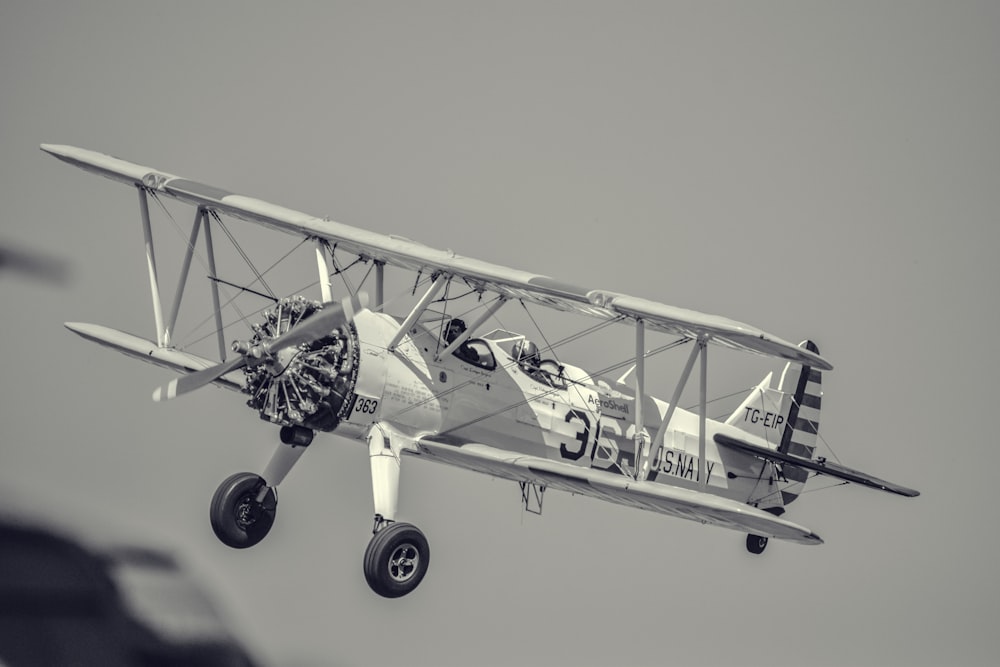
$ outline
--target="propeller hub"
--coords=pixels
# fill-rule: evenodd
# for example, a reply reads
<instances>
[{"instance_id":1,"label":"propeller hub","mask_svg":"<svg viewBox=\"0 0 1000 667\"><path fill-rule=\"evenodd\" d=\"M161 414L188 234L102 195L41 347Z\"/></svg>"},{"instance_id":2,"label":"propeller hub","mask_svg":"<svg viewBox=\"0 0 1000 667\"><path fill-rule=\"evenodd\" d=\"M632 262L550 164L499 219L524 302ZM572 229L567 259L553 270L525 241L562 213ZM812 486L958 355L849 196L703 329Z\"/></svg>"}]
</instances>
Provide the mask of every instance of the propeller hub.
<instances>
[{"instance_id":1,"label":"propeller hub","mask_svg":"<svg viewBox=\"0 0 1000 667\"><path fill-rule=\"evenodd\" d=\"M279 373L284 371L299 354L302 350L297 347L292 348L286 348L279 350L275 356L275 364L272 365L279 370Z\"/></svg>"}]
</instances>

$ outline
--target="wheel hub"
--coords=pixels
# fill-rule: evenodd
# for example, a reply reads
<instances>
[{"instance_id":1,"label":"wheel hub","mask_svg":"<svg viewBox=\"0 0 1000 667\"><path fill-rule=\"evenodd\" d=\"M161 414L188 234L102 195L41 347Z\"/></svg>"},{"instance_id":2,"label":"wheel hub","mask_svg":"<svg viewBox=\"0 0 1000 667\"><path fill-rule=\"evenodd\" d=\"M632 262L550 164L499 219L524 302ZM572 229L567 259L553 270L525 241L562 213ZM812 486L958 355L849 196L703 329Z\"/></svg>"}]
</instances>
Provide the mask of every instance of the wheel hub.
<instances>
[{"instance_id":1,"label":"wheel hub","mask_svg":"<svg viewBox=\"0 0 1000 667\"><path fill-rule=\"evenodd\" d=\"M409 543L405 543L397 547L393 552L389 562L389 572L392 579L398 582L404 582L410 579L416 571L419 564L419 552L415 546Z\"/></svg>"},{"instance_id":2,"label":"wheel hub","mask_svg":"<svg viewBox=\"0 0 1000 667\"><path fill-rule=\"evenodd\" d=\"M251 526L256 522L259 515L260 505L251 496L247 495L242 498L235 508L236 522L239 527L245 529Z\"/></svg>"}]
</instances>

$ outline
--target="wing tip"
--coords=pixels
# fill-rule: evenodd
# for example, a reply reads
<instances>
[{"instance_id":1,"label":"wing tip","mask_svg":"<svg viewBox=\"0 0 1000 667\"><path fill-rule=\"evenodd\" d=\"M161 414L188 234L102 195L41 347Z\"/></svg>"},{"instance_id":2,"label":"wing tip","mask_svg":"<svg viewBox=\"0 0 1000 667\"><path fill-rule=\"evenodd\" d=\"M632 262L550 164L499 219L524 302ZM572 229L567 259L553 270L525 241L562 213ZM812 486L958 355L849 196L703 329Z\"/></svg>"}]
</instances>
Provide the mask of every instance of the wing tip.
<instances>
[{"instance_id":1,"label":"wing tip","mask_svg":"<svg viewBox=\"0 0 1000 667\"><path fill-rule=\"evenodd\" d=\"M810 545L821 545L826 542L818 535L815 533L811 532L806 536L806 540L805 544Z\"/></svg>"}]
</instances>

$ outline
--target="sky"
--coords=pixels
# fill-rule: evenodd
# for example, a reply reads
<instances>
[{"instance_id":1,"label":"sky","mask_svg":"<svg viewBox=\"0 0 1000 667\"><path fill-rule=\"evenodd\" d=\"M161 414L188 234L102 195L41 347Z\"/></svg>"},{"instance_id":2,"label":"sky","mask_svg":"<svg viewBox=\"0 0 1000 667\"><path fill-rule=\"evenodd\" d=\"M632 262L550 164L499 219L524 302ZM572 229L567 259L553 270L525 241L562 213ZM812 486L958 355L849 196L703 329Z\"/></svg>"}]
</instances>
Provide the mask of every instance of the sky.
<instances>
[{"instance_id":1,"label":"sky","mask_svg":"<svg viewBox=\"0 0 1000 667\"><path fill-rule=\"evenodd\" d=\"M92 506L95 526L123 519L171 545L202 576L236 629L266 664L281 665L726 665L981 665L1000 655L1000 590L992 476L1000 460L989 417L995 407L1000 178L1000 6L989 2L325 2L7 2L0 4L0 243L68 261L69 279L62 286L0 273L0 301L7 310L0 336L0 482L28 488L42 503ZM480 259L745 321L789 340L813 339L836 369L824 375L823 437L843 463L922 491L912 500L851 486L807 493L785 515L826 539L819 548L772 542L763 558L747 554L739 533L553 492L541 518L521 513L516 484L410 459L404 461L400 515L423 529L433 550L430 571L415 594L385 601L368 591L360 567L373 512L365 447L332 436L319 437L280 489L279 515L269 538L249 551L232 551L215 540L206 515L215 486L234 471L263 469L277 435L231 392L211 389L161 405L148 398L171 374L79 340L62 327L64 321L93 322L153 336L136 193L58 162L37 149L42 142L78 145L370 230L399 235ZM764 358L712 350L709 395L739 392L779 366ZM153 207L162 283L170 295L193 210ZM623 327L568 347L565 360L598 369L630 355L633 333ZM298 240L229 224L263 268L294 248ZM198 350L207 291L202 270L180 322ZM685 353L650 363L650 389L668 399ZM533 312L552 339L591 323ZM408 291L413 276L390 275L390 285ZM309 253L292 256L293 269L311 268ZM502 310L507 327L530 321Z\"/></svg>"}]
</instances>

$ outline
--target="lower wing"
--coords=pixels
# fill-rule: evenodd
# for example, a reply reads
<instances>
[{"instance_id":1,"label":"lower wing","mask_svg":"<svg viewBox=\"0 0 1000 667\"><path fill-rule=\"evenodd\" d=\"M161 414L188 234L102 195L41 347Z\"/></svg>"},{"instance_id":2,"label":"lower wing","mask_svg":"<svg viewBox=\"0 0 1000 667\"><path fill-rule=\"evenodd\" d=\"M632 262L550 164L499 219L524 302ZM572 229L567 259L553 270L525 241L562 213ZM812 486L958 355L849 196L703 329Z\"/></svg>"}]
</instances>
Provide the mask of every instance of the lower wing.
<instances>
[{"instance_id":1,"label":"lower wing","mask_svg":"<svg viewBox=\"0 0 1000 667\"><path fill-rule=\"evenodd\" d=\"M159 347L156 343L128 333L100 325L81 323L64 323L69 330L86 339L117 351L131 357L181 373L193 373L213 367L218 363L202 357L170 348ZM214 379L213 384L235 391L242 391L242 372L238 375L227 375Z\"/></svg>"},{"instance_id":2,"label":"lower wing","mask_svg":"<svg viewBox=\"0 0 1000 667\"><path fill-rule=\"evenodd\" d=\"M518 454L482 444L456 441L448 438L429 436L417 440L416 449L406 452L498 477L579 494L615 503L754 534L805 544L822 544L822 539L810 530L748 505L707 493L649 481L638 482L617 474L537 457Z\"/></svg>"}]
</instances>

